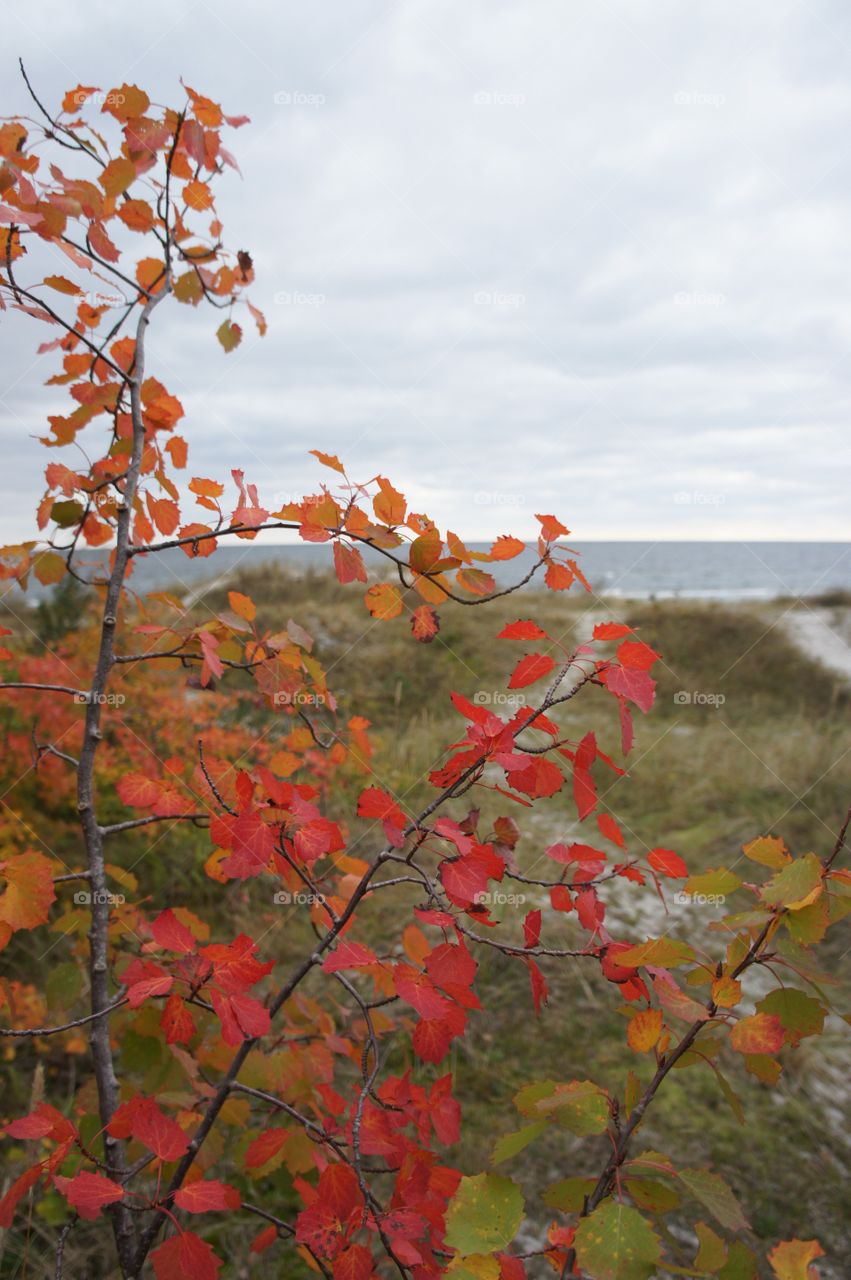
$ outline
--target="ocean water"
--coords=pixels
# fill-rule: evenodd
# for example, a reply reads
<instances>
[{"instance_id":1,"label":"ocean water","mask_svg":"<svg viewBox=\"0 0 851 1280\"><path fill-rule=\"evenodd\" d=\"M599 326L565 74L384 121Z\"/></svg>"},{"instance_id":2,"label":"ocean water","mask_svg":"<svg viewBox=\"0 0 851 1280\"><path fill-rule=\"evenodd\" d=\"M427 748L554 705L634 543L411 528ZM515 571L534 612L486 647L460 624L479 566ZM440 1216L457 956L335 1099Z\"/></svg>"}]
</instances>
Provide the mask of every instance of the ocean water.
<instances>
[{"instance_id":1,"label":"ocean water","mask_svg":"<svg viewBox=\"0 0 851 1280\"><path fill-rule=\"evenodd\" d=\"M813 596L836 590L851 590L851 542L674 542L600 541L575 544L580 566L597 594L633 598L670 598L763 600ZM198 589L205 581L218 580L238 570L276 563L295 573L331 568L330 547L322 545L262 545L244 543L220 547L212 558L192 560L178 549L138 560L131 584L138 590L166 589L177 594ZM534 560L531 551L512 561L485 567L505 586L523 576ZM378 571L388 562L376 554L365 553L369 569Z\"/></svg>"}]
</instances>

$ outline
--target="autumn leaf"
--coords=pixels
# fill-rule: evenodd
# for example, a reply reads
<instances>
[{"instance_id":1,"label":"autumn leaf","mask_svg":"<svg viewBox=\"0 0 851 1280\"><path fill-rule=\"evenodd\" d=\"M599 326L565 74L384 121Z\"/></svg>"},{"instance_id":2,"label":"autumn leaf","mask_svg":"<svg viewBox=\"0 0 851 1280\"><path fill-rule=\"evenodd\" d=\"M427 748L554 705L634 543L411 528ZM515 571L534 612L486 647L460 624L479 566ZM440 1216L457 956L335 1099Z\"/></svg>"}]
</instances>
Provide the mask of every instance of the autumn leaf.
<instances>
[{"instance_id":1,"label":"autumn leaf","mask_svg":"<svg viewBox=\"0 0 851 1280\"><path fill-rule=\"evenodd\" d=\"M398 616L402 611L402 600L398 589L391 584L375 584L368 589L364 598L368 610L372 616L381 620L389 620Z\"/></svg>"},{"instance_id":2,"label":"autumn leaf","mask_svg":"<svg viewBox=\"0 0 851 1280\"><path fill-rule=\"evenodd\" d=\"M464 1256L487 1254L506 1247L514 1238L523 1218L524 1202L522 1193L512 1180L500 1175L484 1173L462 1179L446 1211L446 1244Z\"/></svg>"},{"instance_id":3,"label":"autumn leaf","mask_svg":"<svg viewBox=\"0 0 851 1280\"><path fill-rule=\"evenodd\" d=\"M150 1254L156 1280L217 1280L222 1264L212 1247L191 1231L184 1231L172 1236Z\"/></svg>"},{"instance_id":4,"label":"autumn leaf","mask_svg":"<svg viewBox=\"0 0 851 1280\"><path fill-rule=\"evenodd\" d=\"M630 1046L637 1053L649 1052L656 1044L662 1031L663 1021L662 1011L655 1009L649 1009L640 1011L631 1018L627 1031L627 1039Z\"/></svg>"},{"instance_id":5,"label":"autumn leaf","mask_svg":"<svg viewBox=\"0 0 851 1280\"><path fill-rule=\"evenodd\" d=\"M185 1185L176 1192L174 1199L176 1205L187 1212L198 1213L239 1208L241 1201L240 1195L236 1188L215 1179L199 1179Z\"/></svg>"},{"instance_id":6,"label":"autumn leaf","mask_svg":"<svg viewBox=\"0 0 851 1280\"><path fill-rule=\"evenodd\" d=\"M0 876L7 882L0 898L0 946L4 945L10 934L18 930L30 930L48 921L49 909L56 897L53 881L53 870L49 860L35 850L0 861Z\"/></svg>"},{"instance_id":7,"label":"autumn leaf","mask_svg":"<svg viewBox=\"0 0 851 1280\"><path fill-rule=\"evenodd\" d=\"M774 1014L760 1013L739 1020L733 1027L730 1033L730 1046L744 1054L770 1054L779 1050L784 1043L785 1035L780 1019Z\"/></svg>"},{"instance_id":8,"label":"autumn leaf","mask_svg":"<svg viewBox=\"0 0 851 1280\"><path fill-rule=\"evenodd\" d=\"M91 1221L98 1217L104 1207L123 1198L125 1193L124 1188L107 1177L81 1170L72 1178L54 1175L54 1183L83 1220Z\"/></svg>"},{"instance_id":9,"label":"autumn leaf","mask_svg":"<svg viewBox=\"0 0 851 1280\"><path fill-rule=\"evenodd\" d=\"M817 1240L803 1241L795 1239L777 1244L768 1254L768 1259L778 1280L813 1280L816 1275L810 1264L817 1258L824 1256L824 1251Z\"/></svg>"},{"instance_id":10,"label":"autumn leaf","mask_svg":"<svg viewBox=\"0 0 851 1280\"><path fill-rule=\"evenodd\" d=\"M242 330L240 325L229 320L224 320L215 333L220 343L226 353L233 351L240 343L242 338Z\"/></svg>"},{"instance_id":11,"label":"autumn leaf","mask_svg":"<svg viewBox=\"0 0 851 1280\"><path fill-rule=\"evenodd\" d=\"M541 679L550 673L556 664L550 655L536 653L525 656L516 666L510 679L508 687L512 689L522 688Z\"/></svg>"},{"instance_id":12,"label":"autumn leaf","mask_svg":"<svg viewBox=\"0 0 851 1280\"><path fill-rule=\"evenodd\" d=\"M661 1244L657 1235L637 1210L609 1197L578 1224L574 1241L578 1265L596 1280L647 1280L656 1270L661 1258Z\"/></svg>"}]
</instances>

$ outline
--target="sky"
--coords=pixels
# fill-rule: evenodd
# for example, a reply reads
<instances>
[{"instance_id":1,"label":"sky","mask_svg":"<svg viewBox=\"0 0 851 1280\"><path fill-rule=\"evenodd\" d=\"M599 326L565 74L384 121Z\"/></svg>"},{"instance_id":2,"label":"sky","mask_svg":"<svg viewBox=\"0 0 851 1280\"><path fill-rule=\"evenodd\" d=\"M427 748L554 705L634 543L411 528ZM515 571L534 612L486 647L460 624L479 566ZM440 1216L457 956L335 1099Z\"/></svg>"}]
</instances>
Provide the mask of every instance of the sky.
<instances>
[{"instance_id":1,"label":"sky","mask_svg":"<svg viewBox=\"0 0 851 1280\"><path fill-rule=\"evenodd\" d=\"M79 82L103 88L137 82L158 102L182 103L181 79L253 121L226 140L242 168L218 181L218 206L230 245L251 251L258 276L251 298L268 314L269 332L224 356L214 339L217 316L171 304L152 327L148 366L186 405L191 474L221 477L241 466L267 506L315 490L324 475L307 450L337 452L358 481L383 473L421 510L468 539L536 532L535 511L556 512L578 539L849 539L851 269L851 8L840 0L722 0L700 7L673 0L383 0L316 0L315 4L146 0L145 6L34 0L6 8L0 65L4 114L28 110L16 63L20 54L41 98L52 104ZM46 389L52 356L34 357L42 328L17 312L0 313L0 540L30 537L48 452L37 442L47 412L65 412L61 389Z\"/></svg>"}]
</instances>

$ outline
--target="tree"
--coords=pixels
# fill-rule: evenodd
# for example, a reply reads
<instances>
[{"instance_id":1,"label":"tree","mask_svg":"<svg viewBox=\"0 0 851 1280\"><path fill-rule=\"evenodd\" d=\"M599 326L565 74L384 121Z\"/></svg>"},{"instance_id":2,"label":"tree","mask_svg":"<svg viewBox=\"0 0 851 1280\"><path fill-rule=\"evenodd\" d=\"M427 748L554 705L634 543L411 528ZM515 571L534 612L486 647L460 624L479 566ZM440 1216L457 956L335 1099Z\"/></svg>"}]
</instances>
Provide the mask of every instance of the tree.
<instances>
[{"instance_id":1,"label":"tree","mask_svg":"<svg viewBox=\"0 0 851 1280\"><path fill-rule=\"evenodd\" d=\"M495 1166L554 1128L599 1142L600 1174L590 1179L567 1176L544 1192L557 1216L542 1254L558 1275L637 1280L674 1265L661 1219L686 1201L715 1223L696 1223L697 1251L685 1274L754 1277L744 1212L722 1176L635 1147L642 1120L672 1070L709 1063L730 1106L740 1106L715 1060L731 1050L768 1084L780 1073L779 1052L822 1030L826 1000L782 983L782 973L812 977L808 951L850 909L851 874L837 865L848 821L829 852L792 857L779 837L761 836L743 849L758 884L723 868L695 878L672 849L635 854L600 796L600 777L624 772L590 732L568 735L560 711L579 694L608 698L620 718L622 754L632 748L632 709L651 710L657 653L622 623L598 623L591 642L571 650L532 619L520 618L498 633L514 663L507 689L531 691L505 716L457 692L458 738L431 772L432 800L414 813L373 774L367 720L342 719L309 635L297 622L271 635L251 597L231 591L228 609L200 620L167 594L136 600L131 572L139 559L178 547L189 557L210 556L225 537L253 541L266 529L295 529L304 541L329 544L339 582L360 584L371 619L388 625L409 615L413 646L434 641L445 601L478 608L541 575L551 591L587 586L557 517L542 514L531 568L507 589L483 566L520 557L524 543L504 535L483 555L417 512L383 475L355 482L337 457L311 450L331 477L316 493L272 511L240 469L226 482L198 476L178 485L188 458L181 403L146 366L146 333L163 303L222 310L216 335L226 354L241 342L244 310L263 334L266 320L246 297L255 272L249 253L225 250L212 185L232 159L222 133L247 123L187 86L181 109L159 108L134 84L106 91L78 85L51 114L30 87L37 118L13 118L0 126L0 305L49 325L55 336L38 348L61 363L49 384L68 388L69 413L52 416L42 444L70 461L49 461L37 520L45 538L2 550L2 576L25 585L94 581L98 620L67 634L61 608L43 616L51 650L35 652L12 627L3 654L9 749L32 765L25 796L38 813L76 815L85 856L70 866L34 845L25 813L8 827L1 852L0 939L12 957L21 936L60 920L70 954L88 954L89 1012L45 1026L43 995L15 971L4 987L7 1043L40 1058L57 1042L82 1062L83 1082L70 1100L41 1098L4 1129L24 1167L0 1202L0 1224L10 1228L20 1202L58 1192L66 1206L57 1225L55 1275L77 1222L109 1223L121 1276L214 1280L222 1268L222 1221L247 1212L264 1224L251 1249L296 1252L314 1271L343 1280L389 1275L520 1280L531 1257L512 1245L525 1209L519 1186L493 1169L465 1177L439 1154L461 1131L452 1075L439 1067L481 1007L477 955L495 950L528 971L530 1021L548 1000L547 967L569 962L598 967L627 1011L626 1040L649 1068L613 1091L590 1080L535 1080L515 1096L522 1127L498 1139ZM294 965L265 958L263 932L233 936L172 899L146 863L135 873L120 861L121 839L154 827L172 841L184 823L210 833L205 873L217 885L263 886L305 906L313 934ZM714 957L677 938L613 939L606 925L606 885L616 880L697 894L744 894L749 904L724 920L726 948ZM588 839L546 848L547 873L532 881L515 862L520 815L568 786ZM543 905L525 913L520 936L493 917L493 896L508 884L535 885ZM774 1246L769 1261L780 1280L806 1280L820 1244L792 1239ZM168 1047L169 1071L158 1090L128 1048L142 1034ZM364 920L376 901L398 922L399 947L375 949ZM753 1007L742 981L755 966L778 984ZM467 796L489 794L506 807L489 828ZM275 718L277 742L252 731L246 705ZM293 1213L262 1190L285 1167ZM365 549L393 573L369 582ZM341 809L341 796L357 780L356 812ZM86 563L87 548L109 548L108 558ZM144 716L144 741L124 705Z\"/></svg>"}]
</instances>

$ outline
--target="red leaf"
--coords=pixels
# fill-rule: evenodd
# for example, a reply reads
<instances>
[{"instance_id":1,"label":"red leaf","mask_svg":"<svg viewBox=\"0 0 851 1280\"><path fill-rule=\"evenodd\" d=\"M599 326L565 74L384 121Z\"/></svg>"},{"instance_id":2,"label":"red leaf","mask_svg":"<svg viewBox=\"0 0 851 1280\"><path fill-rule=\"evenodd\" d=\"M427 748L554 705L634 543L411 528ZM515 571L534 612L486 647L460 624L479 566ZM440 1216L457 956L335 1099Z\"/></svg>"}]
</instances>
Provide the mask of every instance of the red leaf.
<instances>
[{"instance_id":1,"label":"red leaf","mask_svg":"<svg viewBox=\"0 0 851 1280\"><path fill-rule=\"evenodd\" d=\"M0 1201L0 1227L7 1228L11 1227L15 1211L19 1202L39 1180L43 1172L42 1164L36 1164L26 1171L14 1182Z\"/></svg>"},{"instance_id":2,"label":"red leaf","mask_svg":"<svg viewBox=\"0 0 851 1280\"><path fill-rule=\"evenodd\" d=\"M441 1019L451 1006L449 1000L437 990L428 976L419 970L404 964L397 964L393 970L395 988L398 996L412 1007L425 1019Z\"/></svg>"},{"instance_id":3,"label":"red leaf","mask_svg":"<svg viewBox=\"0 0 851 1280\"><path fill-rule=\"evenodd\" d=\"M161 1160L170 1161L177 1159L188 1150L189 1138L176 1122L162 1112L153 1099L137 1095L118 1107L107 1128L114 1137L123 1138L135 1137Z\"/></svg>"},{"instance_id":4,"label":"red leaf","mask_svg":"<svg viewBox=\"0 0 851 1280\"><path fill-rule=\"evenodd\" d=\"M268 1032L271 1021L269 1010L253 997L237 994L226 996L214 989L211 993L211 1002L222 1025L222 1037L226 1043L235 1046L240 1045L243 1041L263 1036Z\"/></svg>"},{"instance_id":5,"label":"red leaf","mask_svg":"<svg viewBox=\"0 0 851 1280\"><path fill-rule=\"evenodd\" d=\"M512 674L508 687L512 689L525 687L541 679L552 671L555 665L553 658L548 655L535 653L525 656L517 665Z\"/></svg>"},{"instance_id":6,"label":"red leaf","mask_svg":"<svg viewBox=\"0 0 851 1280\"><path fill-rule=\"evenodd\" d=\"M517 620L503 628L496 638L529 640L546 639L548 634L537 624L531 620Z\"/></svg>"},{"instance_id":7,"label":"red leaf","mask_svg":"<svg viewBox=\"0 0 851 1280\"><path fill-rule=\"evenodd\" d=\"M102 1208L123 1198L125 1193L122 1186L103 1175L82 1171L72 1178L54 1175L53 1182L82 1219L89 1221L98 1217Z\"/></svg>"},{"instance_id":8,"label":"red leaf","mask_svg":"<svg viewBox=\"0 0 851 1280\"><path fill-rule=\"evenodd\" d=\"M334 950L325 960L322 966L323 972L330 973L351 968L358 968L378 964L378 958L370 948L358 942L344 940L338 944Z\"/></svg>"},{"instance_id":9,"label":"red leaf","mask_svg":"<svg viewBox=\"0 0 851 1280\"><path fill-rule=\"evenodd\" d=\"M605 814L599 814L597 818L598 828L603 836L623 849L625 845L624 837L617 823L611 815Z\"/></svg>"},{"instance_id":10,"label":"red leaf","mask_svg":"<svg viewBox=\"0 0 851 1280\"><path fill-rule=\"evenodd\" d=\"M197 1213L239 1208L241 1203L240 1195L236 1188L217 1180L206 1180L200 1179L186 1185L176 1192L174 1199L177 1206L188 1212Z\"/></svg>"},{"instance_id":11,"label":"red leaf","mask_svg":"<svg viewBox=\"0 0 851 1280\"><path fill-rule=\"evenodd\" d=\"M529 972L535 1013L540 1013L542 1005L548 1002L549 990L543 974L531 957L527 957L526 961Z\"/></svg>"},{"instance_id":12,"label":"red leaf","mask_svg":"<svg viewBox=\"0 0 851 1280\"><path fill-rule=\"evenodd\" d=\"M278 1229L273 1224L259 1233L255 1238L249 1248L249 1252L255 1254L259 1254L263 1252L273 1244L278 1239Z\"/></svg>"},{"instance_id":13,"label":"red leaf","mask_svg":"<svg viewBox=\"0 0 851 1280\"><path fill-rule=\"evenodd\" d=\"M656 871L662 875L675 879L688 877L688 869L682 858L673 851L662 848L655 848L648 854L648 863Z\"/></svg>"},{"instance_id":14,"label":"red leaf","mask_svg":"<svg viewBox=\"0 0 851 1280\"><path fill-rule=\"evenodd\" d=\"M417 641L424 643L430 643L440 631L440 621L437 612L426 604L416 607L412 615L411 626L412 634Z\"/></svg>"},{"instance_id":15,"label":"red leaf","mask_svg":"<svg viewBox=\"0 0 851 1280\"><path fill-rule=\"evenodd\" d=\"M172 994L167 1001L160 1019L160 1025L165 1035L166 1044L181 1043L188 1043L195 1031L195 1025L194 1020L188 1008L178 994Z\"/></svg>"},{"instance_id":16,"label":"red leaf","mask_svg":"<svg viewBox=\"0 0 851 1280\"><path fill-rule=\"evenodd\" d=\"M159 914L152 923L151 928L152 935L157 944L164 949L184 954L194 951L196 946L196 940L189 929L180 921L170 907Z\"/></svg>"},{"instance_id":17,"label":"red leaf","mask_svg":"<svg viewBox=\"0 0 851 1280\"><path fill-rule=\"evenodd\" d=\"M623 698L619 698L619 708L621 732L621 742L623 754L628 755L632 747L634 738L634 728L631 713Z\"/></svg>"},{"instance_id":18,"label":"red leaf","mask_svg":"<svg viewBox=\"0 0 851 1280\"><path fill-rule=\"evenodd\" d=\"M222 1262L209 1245L193 1232L185 1231L181 1234L172 1236L156 1249L150 1256L157 1280L217 1280Z\"/></svg>"},{"instance_id":19,"label":"red leaf","mask_svg":"<svg viewBox=\"0 0 851 1280\"><path fill-rule=\"evenodd\" d=\"M615 666L608 668L601 677L610 691L632 701L645 713L651 709L655 694L655 681L644 671Z\"/></svg>"},{"instance_id":20,"label":"red leaf","mask_svg":"<svg viewBox=\"0 0 851 1280\"><path fill-rule=\"evenodd\" d=\"M282 1128L271 1128L266 1130L251 1142L245 1153L244 1164L246 1169L261 1168L278 1153L285 1144L289 1136L289 1131Z\"/></svg>"},{"instance_id":21,"label":"red leaf","mask_svg":"<svg viewBox=\"0 0 851 1280\"><path fill-rule=\"evenodd\" d=\"M640 641L625 641L618 648L616 656L622 667L637 670L648 670L661 656L646 644Z\"/></svg>"},{"instance_id":22,"label":"red leaf","mask_svg":"<svg viewBox=\"0 0 851 1280\"><path fill-rule=\"evenodd\" d=\"M540 909L536 909L529 912L526 916L524 922L524 939L526 948L533 948L537 946L540 941L542 922L542 913Z\"/></svg>"},{"instance_id":23,"label":"red leaf","mask_svg":"<svg viewBox=\"0 0 851 1280\"><path fill-rule=\"evenodd\" d=\"M596 624L593 630L593 639L598 640L610 640L619 639L633 632L633 628L622 624L618 624L610 622Z\"/></svg>"},{"instance_id":24,"label":"red leaf","mask_svg":"<svg viewBox=\"0 0 851 1280\"><path fill-rule=\"evenodd\" d=\"M333 1269L333 1280L370 1280L374 1271L372 1255L366 1246L359 1244L352 1244L340 1254L334 1262Z\"/></svg>"},{"instance_id":25,"label":"red leaf","mask_svg":"<svg viewBox=\"0 0 851 1280\"><path fill-rule=\"evenodd\" d=\"M555 517L551 515L546 515L536 514L536 519L540 522L542 535L547 542L553 541L561 535L568 535L570 531Z\"/></svg>"},{"instance_id":26,"label":"red leaf","mask_svg":"<svg viewBox=\"0 0 851 1280\"><path fill-rule=\"evenodd\" d=\"M367 582L367 576L366 569L361 554L357 549L335 540L333 547L334 564L337 577L341 584L347 584L353 581Z\"/></svg>"}]
</instances>

